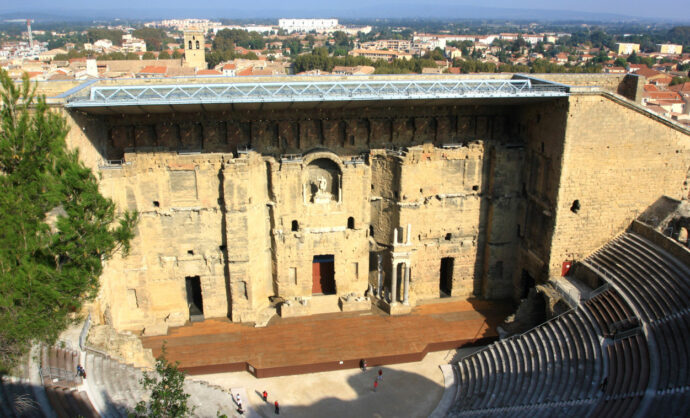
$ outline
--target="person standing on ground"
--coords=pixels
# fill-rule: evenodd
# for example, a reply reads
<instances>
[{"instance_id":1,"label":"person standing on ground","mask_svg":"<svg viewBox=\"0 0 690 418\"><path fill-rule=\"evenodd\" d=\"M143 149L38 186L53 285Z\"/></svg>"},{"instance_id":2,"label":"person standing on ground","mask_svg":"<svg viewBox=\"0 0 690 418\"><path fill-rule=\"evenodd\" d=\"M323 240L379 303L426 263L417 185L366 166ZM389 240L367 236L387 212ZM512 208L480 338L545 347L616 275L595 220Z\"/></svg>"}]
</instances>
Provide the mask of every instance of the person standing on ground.
<instances>
[{"instance_id":1,"label":"person standing on ground","mask_svg":"<svg viewBox=\"0 0 690 418\"><path fill-rule=\"evenodd\" d=\"M264 390L262 394L262 395L264 402L268 402L267 399L267 397L268 395L266 390Z\"/></svg>"},{"instance_id":2,"label":"person standing on ground","mask_svg":"<svg viewBox=\"0 0 690 418\"><path fill-rule=\"evenodd\" d=\"M366 372L367 365L367 361L365 359L361 359L360 364L360 366L362 370L362 372Z\"/></svg>"},{"instance_id":3,"label":"person standing on ground","mask_svg":"<svg viewBox=\"0 0 690 418\"><path fill-rule=\"evenodd\" d=\"M381 381L383 380L382 373L383 373L382 369L379 369L378 374L378 380Z\"/></svg>"},{"instance_id":4,"label":"person standing on ground","mask_svg":"<svg viewBox=\"0 0 690 418\"><path fill-rule=\"evenodd\" d=\"M376 392L378 387L378 380L375 380L374 383L373 388L373 392Z\"/></svg>"},{"instance_id":5,"label":"person standing on ground","mask_svg":"<svg viewBox=\"0 0 690 418\"><path fill-rule=\"evenodd\" d=\"M279 415L279 404L277 400L274 402L275 410L275 414Z\"/></svg>"}]
</instances>

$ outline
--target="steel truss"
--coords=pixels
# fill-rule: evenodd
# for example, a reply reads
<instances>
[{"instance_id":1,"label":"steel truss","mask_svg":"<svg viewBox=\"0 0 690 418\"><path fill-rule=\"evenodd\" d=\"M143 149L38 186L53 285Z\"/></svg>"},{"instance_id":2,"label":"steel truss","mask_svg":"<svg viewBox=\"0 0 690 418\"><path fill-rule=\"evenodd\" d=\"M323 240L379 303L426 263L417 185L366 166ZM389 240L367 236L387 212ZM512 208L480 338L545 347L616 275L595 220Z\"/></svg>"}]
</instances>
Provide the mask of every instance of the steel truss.
<instances>
[{"instance_id":1,"label":"steel truss","mask_svg":"<svg viewBox=\"0 0 690 418\"><path fill-rule=\"evenodd\" d=\"M403 80L381 81L376 80L300 82L227 83L107 86L91 86L89 97L71 97L65 107L125 106L140 105L151 105L233 103L346 101L361 100L411 100L468 98L545 97L558 97L568 95L568 87L556 84L534 83L529 79L491 80L463 80L442 79L438 80Z\"/></svg>"}]
</instances>

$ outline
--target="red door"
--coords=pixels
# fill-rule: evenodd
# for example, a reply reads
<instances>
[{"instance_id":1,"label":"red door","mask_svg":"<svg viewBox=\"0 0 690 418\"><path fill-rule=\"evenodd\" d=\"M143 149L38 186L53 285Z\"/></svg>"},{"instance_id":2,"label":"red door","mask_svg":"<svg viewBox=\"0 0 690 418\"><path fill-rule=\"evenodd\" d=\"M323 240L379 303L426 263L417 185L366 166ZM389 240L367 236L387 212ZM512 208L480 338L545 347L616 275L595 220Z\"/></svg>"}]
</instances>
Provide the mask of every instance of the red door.
<instances>
[{"instance_id":1,"label":"red door","mask_svg":"<svg viewBox=\"0 0 690 418\"><path fill-rule=\"evenodd\" d=\"M327 295L336 293L336 288L334 278L334 259L333 255L319 255L314 257L312 267L313 280L312 293L315 294L323 294Z\"/></svg>"},{"instance_id":2,"label":"red door","mask_svg":"<svg viewBox=\"0 0 690 418\"><path fill-rule=\"evenodd\" d=\"M315 261L312 266L313 280L312 294L319 294L323 293L321 286L320 263Z\"/></svg>"}]
</instances>

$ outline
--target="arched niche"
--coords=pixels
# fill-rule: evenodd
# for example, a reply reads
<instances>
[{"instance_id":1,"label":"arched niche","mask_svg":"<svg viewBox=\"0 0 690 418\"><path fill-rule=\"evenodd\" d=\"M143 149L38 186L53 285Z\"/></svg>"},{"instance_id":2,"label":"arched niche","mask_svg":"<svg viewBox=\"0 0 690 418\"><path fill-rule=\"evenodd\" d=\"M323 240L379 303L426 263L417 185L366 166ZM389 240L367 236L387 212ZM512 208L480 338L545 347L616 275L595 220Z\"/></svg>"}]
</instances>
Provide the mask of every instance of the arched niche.
<instances>
[{"instance_id":1,"label":"arched niche","mask_svg":"<svg viewBox=\"0 0 690 418\"><path fill-rule=\"evenodd\" d=\"M306 167L303 178L303 186L304 200L306 204L328 204L332 202L340 203L342 199L342 167L340 162L331 157L330 153L317 153L307 160L305 158Z\"/></svg>"}]
</instances>

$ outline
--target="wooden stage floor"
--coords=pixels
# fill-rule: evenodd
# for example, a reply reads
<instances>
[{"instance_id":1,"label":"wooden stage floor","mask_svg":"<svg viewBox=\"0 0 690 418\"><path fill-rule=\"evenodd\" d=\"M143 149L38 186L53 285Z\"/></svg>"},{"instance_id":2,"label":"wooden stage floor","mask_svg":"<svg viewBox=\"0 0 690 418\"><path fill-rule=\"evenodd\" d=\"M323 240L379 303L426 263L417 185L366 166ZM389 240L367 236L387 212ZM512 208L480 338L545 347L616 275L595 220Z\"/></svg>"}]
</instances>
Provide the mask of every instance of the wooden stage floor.
<instances>
[{"instance_id":1,"label":"wooden stage floor","mask_svg":"<svg viewBox=\"0 0 690 418\"><path fill-rule=\"evenodd\" d=\"M256 328L250 325L232 323L226 319L211 319L170 329L166 336L142 337L144 347L152 349L155 357L161 353L161 346L165 341L168 361L179 361L179 368L190 374L202 374L246 370L258 377L269 377L358 367L360 359L366 359L369 366L407 362L421 360L428 352L445 350L489 341L496 338L496 326L513 311L510 302L474 300L427 303L416 307L410 315L390 316L375 309L369 312L323 314L297 318L273 318L267 327Z\"/></svg>"}]
</instances>

